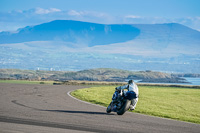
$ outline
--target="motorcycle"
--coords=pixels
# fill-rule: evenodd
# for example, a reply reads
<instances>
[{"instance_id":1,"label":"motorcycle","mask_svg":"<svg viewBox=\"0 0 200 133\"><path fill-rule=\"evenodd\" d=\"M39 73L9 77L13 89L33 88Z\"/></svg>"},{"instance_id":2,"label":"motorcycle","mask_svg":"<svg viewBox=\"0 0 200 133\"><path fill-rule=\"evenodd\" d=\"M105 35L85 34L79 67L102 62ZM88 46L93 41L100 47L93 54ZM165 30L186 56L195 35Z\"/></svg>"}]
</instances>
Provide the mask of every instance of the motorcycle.
<instances>
[{"instance_id":1,"label":"motorcycle","mask_svg":"<svg viewBox=\"0 0 200 133\"><path fill-rule=\"evenodd\" d=\"M129 111L129 107L131 103L131 99L132 100L137 97L136 96L135 92L129 91L120 90L120 92L116 91L115 92L113 95L111 103L109 105L106 110L107 113L116 112L117 112L118 115L123 115L128 109Z\"/></svg>"}]
</instances>

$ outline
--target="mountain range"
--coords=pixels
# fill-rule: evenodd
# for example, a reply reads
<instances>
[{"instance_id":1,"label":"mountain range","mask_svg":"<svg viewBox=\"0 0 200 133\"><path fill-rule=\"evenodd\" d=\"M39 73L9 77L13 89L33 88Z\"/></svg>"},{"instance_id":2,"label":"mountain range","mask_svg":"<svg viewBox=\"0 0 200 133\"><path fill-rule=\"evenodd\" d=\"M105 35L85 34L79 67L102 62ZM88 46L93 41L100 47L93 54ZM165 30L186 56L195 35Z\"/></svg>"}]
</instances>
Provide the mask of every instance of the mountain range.
<instances>
[{"instance_id":1,"label":"mountain range","mask_svg":"<svg viewBox=\"0 0 200 133\"><path fill-rule=\"evenodd\" d=\"M38 69L47 70L79 70L95 68L114 68L132 70L151 70L171 72L200 73L200 32L180 24L175 23L157 24L101 24L69 20L57 20L33 26L29 26L19 29L14 32L0 32L0 68Z\"/></svg>"},{"instance_id":2,"label":"mountain range","mask_svg":"<svg viewBox=\"0 0 200 133\"><path fill-rule=\"evenodd\" d=\"M136 28L130 25L107 25L91 23L75 21L58 20L50 22L39 25L33 26L28 26L24 28L18 30L18 32L13 34L9 34L8 32L3 32L0 34L1 38L0 44L11 43L17 43L35 41L60 41L72 43L82 45L94 46L97 45L105 45L115 43L124 42L128 40L130 40L137 36L139 33L139 29Z\"/></svg>"}]
</instances>

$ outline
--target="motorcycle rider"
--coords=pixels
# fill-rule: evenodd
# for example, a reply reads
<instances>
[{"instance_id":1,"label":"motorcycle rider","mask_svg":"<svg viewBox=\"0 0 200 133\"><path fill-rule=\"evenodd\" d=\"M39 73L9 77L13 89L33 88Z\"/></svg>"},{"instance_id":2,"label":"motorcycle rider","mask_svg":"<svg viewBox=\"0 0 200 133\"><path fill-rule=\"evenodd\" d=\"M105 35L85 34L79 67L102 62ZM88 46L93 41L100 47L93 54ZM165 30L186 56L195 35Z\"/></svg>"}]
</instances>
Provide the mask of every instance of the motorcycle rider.
<instances>
[{"instance_id":1,"label":"motorcycle rider","mask_svg":"<svg viewBox=\"0 0 200 133\"><path fill-rule=\"evenodd\" d=\"M116 87L115 90L116 90L113 96L113 100L117 99L115 98L118 97L118 92L119 92L124 89L128 89L127 90L135 93L136 94L136 98L134 98L131 102L129 109L132 110L134 110L138 101L139 91L137 86L134 82L133 80L129 80L127 85ZM126 93L127 93L127 91L123 91Z\"/></svg>"}]
</instances>

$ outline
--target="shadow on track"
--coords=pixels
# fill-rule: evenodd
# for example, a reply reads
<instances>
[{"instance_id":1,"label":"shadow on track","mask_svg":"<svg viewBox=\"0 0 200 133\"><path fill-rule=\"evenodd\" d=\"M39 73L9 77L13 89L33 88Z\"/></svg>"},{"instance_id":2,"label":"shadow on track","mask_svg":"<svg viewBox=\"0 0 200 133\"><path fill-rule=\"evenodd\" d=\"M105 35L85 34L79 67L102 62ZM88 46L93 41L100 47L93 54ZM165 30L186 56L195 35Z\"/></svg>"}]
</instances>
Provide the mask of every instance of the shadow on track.
<instances>
[{"instance_id":1,"label":"shadow on track","mask_svg":"<svg viewBox=\"0 0 200 133\"><path fill-rule=\"evenodd\" d=\"M14 101L10 101L13 103L20 106L28 108L39 111L44 111L55 112L66 113L70 113L74 114L72 113L86 114L101 115L113 115L115 114L110 114L109 112L109 114L105 112L99 112L85 111L76 111L62 110L45 110L32 107L27 106L18 102L17 100L12 100Z\"/></svg>"},{"instance_id":2,"label":"shadow on track","mask_svg":"<svg viewBox=\"0 0 200 133\"><path fill-rule=\"evenodd\" d=\"M55 112L68 113L72 113L72 114L74 113L87 114L102 115L113 115L115 114L110 114L103 112L99 112L85 111L76 111L62 110L40 110L43 111Z\"/></svg>"}]
</instances>

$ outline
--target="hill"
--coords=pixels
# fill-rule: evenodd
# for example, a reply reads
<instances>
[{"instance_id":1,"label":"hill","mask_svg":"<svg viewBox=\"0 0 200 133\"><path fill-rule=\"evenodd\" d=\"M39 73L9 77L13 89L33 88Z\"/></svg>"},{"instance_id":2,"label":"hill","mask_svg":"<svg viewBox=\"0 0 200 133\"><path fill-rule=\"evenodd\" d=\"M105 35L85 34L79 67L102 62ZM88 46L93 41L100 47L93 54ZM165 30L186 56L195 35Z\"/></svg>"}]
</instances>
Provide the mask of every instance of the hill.
<instances>
[{"instance_id":1,"label":"hill","mask_svg":"<svg viewBox=\"0 0 200 133\"><path fill-rule=\"evenodd\" d=\"M200 32L192 29L180 24L175 23L161 24L109 24L111 25L105 24L100 24L85 22L69 20L57 20L33 26L28 26L24 28L18 29L18 31L14 33L8 32L0 32L0 44L8 44L30 42L35 42L37 43L41 41L44 42L66 42L62 43L67 47L90 47L100 45L119 44L126 48L131 45L138 48L143 48L145 51L148 47L149 50L160 51L172 48L171 51L175 48L184 49L184 51L181 51L183 55L188 47L193 50L193 54L197 52L196 48L200 49L199 48L200 39ZM57 43L53 45L58 45ZM129 47L131 50L133 48Z\"/></svg>"},{"instance_id":2,"label":"hill","mask_svg":"<svg viewBox=\"0 0 200 133\"><path fill-rule=\"evenodd\" d=\"M182 83L186 82L185 80L176 76L171 74L158 72L148 71L139 71L135 72L131 71L117 69L103 68L99 68L97 69L93 69L78 71L37 71L29 70L9 69L0 69L0 79L4 79L29 80L56 80L61 81L72 80L93 81L108 81L119 82L123 82L129 79L140 80L141 82L162 83Z\"/></svg>"},{"instance_id":3,"label":"hill","mask_svg":"<svg viewBox=\"0 0 200 133\"><path fill-rule=\"evenodd\" d=\"M115 43L123 42L134 39L140 33L139 29L136 28L131 25L109 25L99 24L84 22L68 20L56 20L54 21L34 26L28 26L24 28L20 29L19 29L17 33L10 33L4 32L0 33L0 44L15 43L29 42L36 41L60 41L67 42L72 44L76 44L86 46L105 45ZM81 47L83 46L78 46Z\"/></svg>"},{"instance_id":4,"label":"hill","mask_svg":"<svg viewBox=\"0 0 200 133\"><path fill-rule=\"evenodd\" d=\"M180 24L174 23L170 23L166 24L134 24L133 26L139 29L140 33L137 37L132 40L126 42L120 43L116 43L111 45L99 46L94 47L92 50L104 52L103 51L110 49L112 49L112 51L105 51L108 53L114 53L134 55L138 55L148 57L161 57L166 58L183 55L199 55L200 47L200 32L192 29Z\"/></svg>"}]
</instances>

